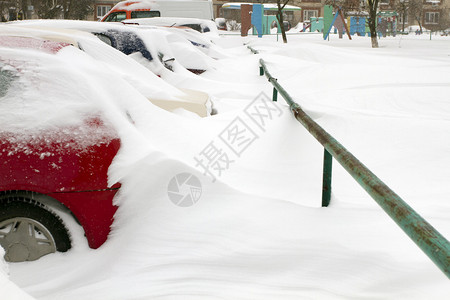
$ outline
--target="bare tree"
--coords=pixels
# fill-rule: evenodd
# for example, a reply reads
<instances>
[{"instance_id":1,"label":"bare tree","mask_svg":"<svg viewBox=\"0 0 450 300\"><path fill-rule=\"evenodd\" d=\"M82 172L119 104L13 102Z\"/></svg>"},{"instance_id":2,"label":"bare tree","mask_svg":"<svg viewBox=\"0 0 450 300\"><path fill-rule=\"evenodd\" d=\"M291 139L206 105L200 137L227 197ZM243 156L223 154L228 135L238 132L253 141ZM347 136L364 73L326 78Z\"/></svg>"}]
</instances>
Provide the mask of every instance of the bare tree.
<instances>
[{"instance_id":1,"label":"bare tree","mask_svg":"<svg viewBox=\"0 0 450 300\"><path fill-rule=\"evenodd\" d=\"M277 0L277 6L278 10L276 16L277 19L280 26L282 36L284 44L285 43L287 43L287 38L284 26L283 14L283 10L290 0Z\"/></svg>"},{"instance_id":2,"label":"bare tree","mask_svg":"<svg viewBox=\"0 0 450 300\"><path fill-rule=\"evenodd\" d=\"M61 6L58 0L32 0L32 4L39 18L44 19L54 19L59 17L62 12L61 7Z\"/></svg>"},{"instance_id":3,"label":"bare tree","mask_svg":"<svg viewBox=\"0 0 450 300\"><path fill-rule=\"evenodd\" d=\"M94 3L94 0L60 0L63 11L63 15L64 19L85 19L88 14L92 12L92 8Z\"/></svg>"},{"instance_id":4,"label":"bare tree","mask_svg":"<svg viewBox=\"0 0 450 300\"><path fill-rule=\"evenodd\" d=\"M450 12L444 10L446 9L442 9L440 15L440 17L438 25L438 30L446 31L446 34L448 34L448 30L450 27Z\"/></svg>"},{"instance_id":5,"label":"bare tree","mask_svg":"<svg viewBox=\"0 0 450 300\"><path fill-rule=\"evenodd\" d=\"M9 1L0 1L0 21L3 22L7 21L7 18L4 16L9 12L8 10L11 5Z\"/></svg>"},{"instance_id":6,"label":"bare tree","mask_svg":"<svg viewBox=\"0 0 450 300\"><path fill-rule=\"evenodd\" d=\"M377 27L377 17L379 0L367 0L365 4L363 4L357 0L326 0L326 4L334 7L338 7L342 10L344 14L349 11L358 12L360 13L367 10L368 16L368 20L367 22L370 32L372 48L378 48Z\"/></svg>"},{"instance_id":7,"label":"bare tree","mask_svg":"<svg viewBox=\"0 0 450 300\"><path fill-rule=\"evenodd\" d=\"M379 0L367 0L367 11L369 15L368 16L368 25L370 33L371 39L372 48L378 48L377 27L377 16Z\"/></svg>"},{"instance_id":8,"label":"bare tree","mask_svg":"<svg viewBox=\"0 0 450 300\"><path fill-rule=\"evenodd\" d=\"M336 9L338 8L342 11L344 15L348 12L353 11L359 12L361 9L360 4L358 0L326 0L324 5L329 5L334 6L332 7Z\"/></svg>"},{"instance_id":9,"label":"bare tree","mask_svg":"<svg viewBox=\"0 0 450 300\"><path fill-rule=\"evenodd\" d=\"M6 21L11 20L9 21L17 20L22 15L20 11L22 6L21 0L11 0L7 1L0 1L0 7L1 21Z\"/></svg>"},{"instance_id":10,"label":"bare tree","mask_svg":"<svg viewBox=\"0 0 450 300\"><path fill-rule=\"evenodd\" d=\"M401 31L404 32L406 22L409 12L409 1L407 0L396 0L395 4L394 2L394 7L396 11L398 11L399 14L402 18L402 25L401 23L402 28Z\"/></svg>"},{"instance_id":11,"label":"bare tree","mask_svg":"<svg viewBox=\"0 0 450 300\"><path fill-rule=\"evenodd\" d=\"M409 0L408 3L408 5L409 15L413 17L417 22L420 28L420 32L424 31L423 30L422 24L423 12L423 0Z\"/></svg>"},{"instance_id":12,"label":"bare tree","mask_svg":"<svg viewBox=\"0 0 450 300\"><path fill-rule=\"evenodd\" d=\"M94 0L31 0L32 5L34 6L35 10L39 18L46 19L64 18L65 19L85 19L88 14L92 11ZM25 1L27 0L20 0Z\"/></svg>"}]
</instances>

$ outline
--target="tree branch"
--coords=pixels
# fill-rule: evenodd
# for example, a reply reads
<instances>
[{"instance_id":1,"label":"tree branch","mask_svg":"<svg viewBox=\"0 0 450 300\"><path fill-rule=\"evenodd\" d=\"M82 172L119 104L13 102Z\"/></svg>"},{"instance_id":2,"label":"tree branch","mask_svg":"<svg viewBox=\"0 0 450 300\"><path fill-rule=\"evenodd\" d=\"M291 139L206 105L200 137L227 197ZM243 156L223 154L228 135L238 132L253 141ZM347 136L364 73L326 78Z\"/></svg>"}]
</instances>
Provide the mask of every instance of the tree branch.
<instances>
[{"instance_id":1,"label":"tree branch","mask_svg":"<svg viewBox=\"0 0 450 300\"><path fill-rule=\"evenodd\" d=\"M282 7L281 6L281 10L284 9L287 4L290 0L285 0L285 1Z\"/></svg>"}]
</instances>

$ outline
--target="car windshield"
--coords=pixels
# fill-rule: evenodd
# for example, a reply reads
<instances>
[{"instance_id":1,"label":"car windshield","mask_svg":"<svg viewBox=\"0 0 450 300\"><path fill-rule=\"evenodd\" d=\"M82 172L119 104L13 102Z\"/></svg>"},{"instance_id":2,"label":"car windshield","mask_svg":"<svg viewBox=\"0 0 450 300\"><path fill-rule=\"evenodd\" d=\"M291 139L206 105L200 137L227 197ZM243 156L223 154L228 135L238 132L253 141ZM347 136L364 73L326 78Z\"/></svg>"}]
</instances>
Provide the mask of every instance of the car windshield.
<instances>
[{"instance_id":1,"label":"car windshield","mask_svg":"<svg viewBox=\"0 0 450 300\"><path fill-rule=\"evenodd\" d=\"M152 56L148 50L144 42L136 33L132 32L121 31L110 29L104 35L108 36L111 42L111 45L118 50L127 55L134 54L132 53L140 52L144 58L150 61L154 60ZM103 38L102 41L106 41Z\"/></svg>"},{"instance_id":2,"label":"car windshield","mask_svg":"<svg viewBox=\"0 0 450 300\"><path fill-rule=\"evenodd\" d=\"M118 12L115 12L110 14L105 20L107 22L120 22L126 19L126 12L122 11Z\"/></svg>"},{"instance_id":3,"label":"car windshield","mask_svg":"<svg viewBox=\"0 0 450 300\"><path fill-rule=\"evenodd\" d=\"M8 65L3 62L0 61L0 99L4 97L8 92L15 79L17 79L17 70L12 67L12 66Z\"/></svg>"}]
</instances>

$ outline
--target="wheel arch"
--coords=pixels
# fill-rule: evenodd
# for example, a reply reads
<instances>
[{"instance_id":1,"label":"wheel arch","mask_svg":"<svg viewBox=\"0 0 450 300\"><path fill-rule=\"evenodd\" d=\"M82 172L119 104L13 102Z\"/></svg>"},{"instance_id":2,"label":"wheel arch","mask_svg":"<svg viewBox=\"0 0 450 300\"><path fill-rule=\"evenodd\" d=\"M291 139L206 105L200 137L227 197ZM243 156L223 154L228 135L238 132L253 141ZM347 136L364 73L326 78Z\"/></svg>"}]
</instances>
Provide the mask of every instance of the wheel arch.
<instances>
[{"instance_id":1,"label":"wheel arch","mask_svg":"<svg viewBox=\"0 0 450 300\"><path fill-rule=\"evenodd\" d=\"M35 201L43 205L54 214L60 215L60 212L70 215L82 228L90 248L95 249L99 248L107 239L112 225L117 207L113 203L113 198L118 190L118 186L114 188L96 191L91 191L70 193L52 193L49 195L33 191L25 190L14 190L0 191L0 200L13 197L19 197ZM76 201L75 195L83 197L83 201Z\"/></svg>"},{"instance_id":2,"label":"wheel arch","mask_svg":"<svg viewBox=\"0 0 450 300\"><path fill-rule=\"evenodd\" d=\"M52 211L52 212L57 214L58 210L68 214L79 224L80 224L79 220L72 212L68 207L56 199L48 195L42 193L26 190L8 190L6 191L0 191L0 200L8 198L20 197L35 201L42 204Z\"/></svg>"},{"instance_id":3,"label":"wheel arch","mask_svg":"<svg viewBox=\"0 0 450 300\"><path fill-rule=\"evenodd\" d=\"M12 262L34 261L48 254L56 252L65 252L72 248L72 242L71 231L65 222L62 216L62 210L67 217L67 210L61 203L57 204L58 201L49 197L41 197L27 191L2 191L0 194L0 242L5 250L5 260Z\"/></svg>"}]
</instances>

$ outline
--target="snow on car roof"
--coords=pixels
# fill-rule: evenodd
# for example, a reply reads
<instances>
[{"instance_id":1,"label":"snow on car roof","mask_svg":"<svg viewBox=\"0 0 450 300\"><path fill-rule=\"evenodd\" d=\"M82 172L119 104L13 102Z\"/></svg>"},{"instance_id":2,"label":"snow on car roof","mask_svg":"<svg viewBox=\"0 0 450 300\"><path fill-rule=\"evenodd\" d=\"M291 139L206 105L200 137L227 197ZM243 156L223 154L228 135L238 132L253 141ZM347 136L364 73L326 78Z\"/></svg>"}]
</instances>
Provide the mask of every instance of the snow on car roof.
<instances>
[{"instance_id":1,"label":"snow on car roof","mask_svg":"<svg viewBox=\"0 0 450 300\"><path fill-rule=\"evenodd\" d=\"M217 27L214 21L202 19L194 18L170 17L154 17L150 18L140 18L126 19L121 22L127 24L151 25L154 26L165 26L169 27L178 26L182 26L190 24L197 24L204 28L208 28L209 30L208 34L212 33L218 36L218 32Z\"/></svg>"},{"instance_id":2,"label":"snow on car roof","mask_svg":"<svg viewBox=\"0 0 450 300\"><path fill-rule=\"evenodd\" d=\"M123 1L116 4L112 9L121 10L128 10L149 9L158 7L158 6L155 1L145 0L129 0L127 1Z\"/></svg>"},{"instance_id":3,"label":"snow on car roof","mask_svg":"<svg viewBox=\"0 0 450 300\"><path fill-rule=\"evenodd\" d=\"M65 47L56 53L21 47L4 47L0 45L0 70L2 86L7 91L2 93L0 104L0 127L3 132L8 132L32 135L37 132L68 126L77 126L94 116L103 116L110 115L114 107L108 99L123 97L125 92L131 96L145 99L142 95L127 85L120 77L112 75L98 66L95 61L75 47ZM108 77L108 83L101 79L100 75ZM118 93L117 89L122 89L123 93Z\"/></svg>"},{"instance_id":4,"label":"snow on car roof","mask_svg":"<svg viewBox=\"0 0 450 300\"><path fill-rule=\"evenodd\" d=\"M4 25L2 33L7 34L7 33L42 36L46 37L50 35L57 36L62 40L70 38L80 44L81 48L93 58L106 64L104 67L112 68L114 73L120 74L134 86L140 90L145 96L161 99L172 99L184 93L173 86L164 81L142 65L119 51L107 45L89 32L105 32L112 29L121 32L137 31L137 29L131 28L122 24L112 24L100 22L60 20L32 20L21 22L11 22L10 25ZM151 34L153 39L162 39L156 34ZM154 49L153 53L157 52Z\"/></svg>"},{"instance_id":5,"label":"snow on car roof","mask_svg":"<svg viewBox=\"0 0 450 300\"><path fill-rule=\"evenodd\" d=\"M55 53L65 47L71 45L68 43L51 41L43 39L31 37L15 36L4 36L0 35L0 47L20 48L24 48L37 49L51 53Z\"/></svg>"}]
</instances>

